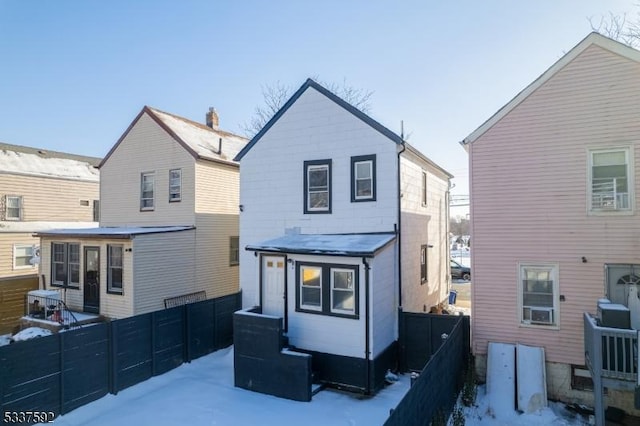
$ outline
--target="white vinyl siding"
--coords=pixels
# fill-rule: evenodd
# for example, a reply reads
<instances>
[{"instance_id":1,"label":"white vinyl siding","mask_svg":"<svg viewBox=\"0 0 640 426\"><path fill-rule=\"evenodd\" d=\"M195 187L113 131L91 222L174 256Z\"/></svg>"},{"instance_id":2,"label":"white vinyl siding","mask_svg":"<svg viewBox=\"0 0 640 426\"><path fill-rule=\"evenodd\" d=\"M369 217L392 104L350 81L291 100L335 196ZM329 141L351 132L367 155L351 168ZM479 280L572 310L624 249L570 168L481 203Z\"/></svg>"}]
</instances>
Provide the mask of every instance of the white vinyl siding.
<instances>
[{"instance_id":1,"label":"white vinyl siding","mask_svg":"<svg viewBox=\"0 0 640 426\"><path fill-rule=\"evenodd\" d=\"M13 269L33 269L35 265L31 264L31 260L34 255L34 245L23 245L15 244L13 248Z\"/></svg>"},{"instance_id":2,"label":"white vinyl siding","mask_svg":"<svg viewBox=\"0 0 640 426\"><path fill-rule=\"evenodd\" d=\"M155 177L155 173L151 172L145 172L141 173L140 184L140 210L146 211L149 210L154 210Z\"/></svg>"},{"instance_id":3,"label":"white vinyl siding","mask_svg":"<svg viewBox=\"0 0 640 426\"><path fill-rule=\"evenodd\" d=\"M299 348L345 356L364 358L363 346L365 338L364 316L358 318L342 314L326 314L316 311L295 309L296 301L296 295L299 295L299 278L298 273L288 273L287 298L289 302L287 334L291 344ZM293 255L287 257L297 265L316 266L322 269L324 264L331 265L336 259L329 256ZM355 270L360 284L364 286L364 269L361 265L362 258L340 258L341 268ZM364 312L364 297L359 297L357 301L357 308L360 312ZM323 306L329 306L329 293L327 292L322 297ZM322 282L329 290L329 274ZM384 343L371 341L371 349L374 350L375 345ZM392 313L396 312L388 299L387 302ZM285 265L292 272L287 263Z\"/></svg>"},{"instance_id":4,"label":"white vinyl siding","mask_svg":"<svg viewBox=\"0 0 640 426\"><path fill-rule=\"evenodd\" d=\"M630 163L630 147L615 149L598 149L589 150L589 200L591 212L624 211L631 210L633 195L633 174L629 172L632 170Z\"/></svg>"},{"instance_id":5,"label":"white vinyl siding","mask_svg":"<svg viewBox=\"0 0 640 426\"><path fill-rule=\"evenodd\" d=\"M176 202L181 201L182 195L182 173L181 169L173 169L169 171L169 202Z\"/></svg>"}]
</instances>

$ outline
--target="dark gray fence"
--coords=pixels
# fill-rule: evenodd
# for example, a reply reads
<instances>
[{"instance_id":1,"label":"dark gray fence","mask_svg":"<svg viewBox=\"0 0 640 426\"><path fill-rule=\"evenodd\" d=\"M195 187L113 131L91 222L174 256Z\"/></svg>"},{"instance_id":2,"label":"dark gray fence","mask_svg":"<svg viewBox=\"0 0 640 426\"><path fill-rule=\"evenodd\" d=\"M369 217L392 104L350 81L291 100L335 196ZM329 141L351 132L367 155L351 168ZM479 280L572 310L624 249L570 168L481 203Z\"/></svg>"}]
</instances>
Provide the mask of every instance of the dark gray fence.
<instances>
[{"instance_id":1,"label":"dark gray fence","mask_svg":"<svg viewBox=\"0 0 640 426\"><path fill-rule=\"evenodd\" d=\"M396 426L429 425L436 415L440 414L447 418L452 411L463 382L463 374L468 364L469 348L469 317L402 313L401 318L401 364L407 369L421 371L418 378L385 423L385 426ZM422 367L414 368L421 363Z\"/></svg>"},{"instance_id":2,"label":"dark gray fence","mask_svg":"<svg viewBox=\"0 0 640 426\"><path fill-rule=\"evenodd\" d=\"M52 412L56 416L70 411L110 393L114 393L146 380L155 375L162 374L182 364L232 344L233 340L233 312L241 308L241 293L91 326L15 344L0 347L0 406L3 412ZM22 423L34 424L34 420Z\"/></svg>"}]
</instances>

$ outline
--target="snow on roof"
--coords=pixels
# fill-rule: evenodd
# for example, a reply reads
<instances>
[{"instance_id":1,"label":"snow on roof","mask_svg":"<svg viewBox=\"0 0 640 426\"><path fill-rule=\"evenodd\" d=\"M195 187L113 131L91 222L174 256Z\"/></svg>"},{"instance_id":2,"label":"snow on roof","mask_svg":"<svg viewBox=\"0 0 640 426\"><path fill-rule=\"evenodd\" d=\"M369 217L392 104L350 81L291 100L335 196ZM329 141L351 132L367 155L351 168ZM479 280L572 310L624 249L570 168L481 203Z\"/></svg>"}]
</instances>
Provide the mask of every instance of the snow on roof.
<instances>
[{"instance_id":1,"label":"snow on roof","mask_svg":"<svg viewBox=\"0 0 640 426\"><path fill-rule=\"evenodd\" d=\"M130 238L136 235L159 233L174 232L196 229L192 226L161 226L159 227L101 227L77 229L55 229L39 232L37 236L44 237L48 236L69 237L94 237L117 238Z\"/></svg>"},{"instance_id":2,"label":"snow on roof","mask_svg":"<svg viewBox=\"0 0 640 426\"><path fill-rule=\"evenodd\" d=\"M99 170L95 167L101 159L92 157L87 157L14 145L6 144L0 144L0 173L14 173L45 177L70 179L94 182L99 182Z\"/></svg>"},{"instance_id":3,"label":"snow on roof","mask_svg":"<svg viewBox=\"0 0 640 426\"><path fill-rule=\"evenodd\" d=\"M97 227L99 222L63 222L41 221L0 221L0 233L31 233L63 228L72 229Z\"/></svg>"},{"instance_id":4,"label":"snow on roof","mask_svg":"<svg viewBox=\"0 0 640 426\"><path fill-rule=\"evenodd\" d=\"M268 240L255 245L248 245L245 250L258 251L290 253L307 254L322 254L344 256L363 256L372 257L382 248L395 239L395 234L348 234L338 235L318 234L310 235L294 234Z\"/></svg>"},{"instance_id":5,"label":"snow on roof","mask_svg":"<svg viewBox=\"0 0 640 426\"><path fill-rule=\"evenodd\" d=\"M212 128L202 124L171 114L150 107L146 107L168 127L201 158L233 162L233 159L248 142L246 138L215 128ZM220 141L222 149L219 153Z\"/></svg>"}]
</instances>

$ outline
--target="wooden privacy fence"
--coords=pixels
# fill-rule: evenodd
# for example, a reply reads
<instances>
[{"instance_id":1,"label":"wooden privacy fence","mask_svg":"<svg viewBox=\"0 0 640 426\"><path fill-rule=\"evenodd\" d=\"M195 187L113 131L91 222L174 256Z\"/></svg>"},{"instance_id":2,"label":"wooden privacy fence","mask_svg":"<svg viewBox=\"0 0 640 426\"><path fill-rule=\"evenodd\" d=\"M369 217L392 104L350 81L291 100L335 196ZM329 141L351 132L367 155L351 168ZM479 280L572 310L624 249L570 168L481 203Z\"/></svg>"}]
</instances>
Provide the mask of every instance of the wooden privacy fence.
<instances>
[{"instance_id":1,"label":"wooden privacy fence","mask_svg":"<svg viewBox=\"0 0 640 426\"><path fill-rule=\"evenodd\" d=\"M182 364L232 344L233 340L233 312L241 308L241 293L232 295L82 328L0 347L0 406L3 412L50 412L56 417L104 396L108 393L115 394L119 391L177 367Z\"/></svg>"},{"instance_id":2,"label":"wooden privacy fence","mask_svg":"<svg viewBox=\"0 0 640 426\"><path fill-rule=\"evenodd\" d=\"M29 291L38 289L39 282L37 274L29 276L4 278L0 278L0 335L10 333L19 323L20 318L25 315L25 297Z\"/></svg>"},{"instance_id":3,"label":"wooden privacy fence","mask_svg":"<svg viewBox=\"0 0 640 426\"><path fill-rule=\"evenodd\" d=\"M401 364L410 370L417 370L421 372L410 389L385 422L385 426L400 426L429 425L437 414L441 414L447 418L451 413L463 382L463 372L467 368L470 347L469 336L470 326L469 317L425 314L401 313ZM413 368L421 363L421 368Z\"/></svg>"}]
</instances>

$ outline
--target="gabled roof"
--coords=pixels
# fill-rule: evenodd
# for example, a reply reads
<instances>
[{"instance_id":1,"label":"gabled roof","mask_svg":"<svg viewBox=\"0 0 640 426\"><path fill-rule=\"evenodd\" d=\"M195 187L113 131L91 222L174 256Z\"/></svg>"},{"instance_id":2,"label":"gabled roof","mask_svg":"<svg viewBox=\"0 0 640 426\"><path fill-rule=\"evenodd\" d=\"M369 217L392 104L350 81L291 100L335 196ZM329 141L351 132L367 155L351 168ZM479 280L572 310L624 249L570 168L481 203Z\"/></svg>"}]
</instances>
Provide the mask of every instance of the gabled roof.
<instances>
[{"instance_id":1,"label":"gabled roof","mask_svg":"<svg viewBox=\"0 0 640 426\"><path fill-rule=\"evenodd\" d=\"M177 142L195 158L199 159L236 165L234 158L247 143L247 139L241 136L186 119L182 117L161 111L157 109L145 106L98 166L102 167L142 116L146 114L153 120ZM222 149L219 153L220 140Z\"/></svg>"},{"instance_id":2,"label":"gabled roof","mask_svg":"<svg viewBox=\"0 0 640 426\"><path fill-rule=\"evenodd\" d=\"M524 89L473 132L460 143L466 148L468 144L472 143L481 136L516 107L530 95L550 79L589 47L595 45L636 62L640 62L640 51L634 49L624 44L604 36L596 32L592 32L566 54L556 62L533 82Z\"/></svg>"},{"instance_id":3,"label":"gabled roof","mask_svg":"<svg viewBox=\"0 0 640 426\"><path fill-rule=\"evenodd\" d=\"M23 146L0 143L0 173L10 173L35 176L95 182L99 182L99 172L96 167L100 162L100 158L84 156Z\"/></svg>"},{"instance_id":4,"label":"gabled roof","mask_svg":"<svg viewBox=\"0 0 640 426\"><path fill-rule=\"evenodd\" d=\"M249 251L255 251L298 254L309 254L356 257L372 257L396 238L395 234L391 233L381 233L378 234L292 234L265 241L258 244L247 246L245 249Z\"/></svg>"},{"instance_id":5,"label":"gabled roof","mask_svg":"<svg viewBox=\"0 0 640 426\"><path fill-rule=\"evenodd\" d=\"M397 144L403 144L402 138L358 109L336 95L313 80L309 78L293 95L283 106L250 141L238 154L234 159L239 162L245 154L259 141L280 118L297 100L308 88L313 88L382 134Z\"/></svg>"}]
</instances>

